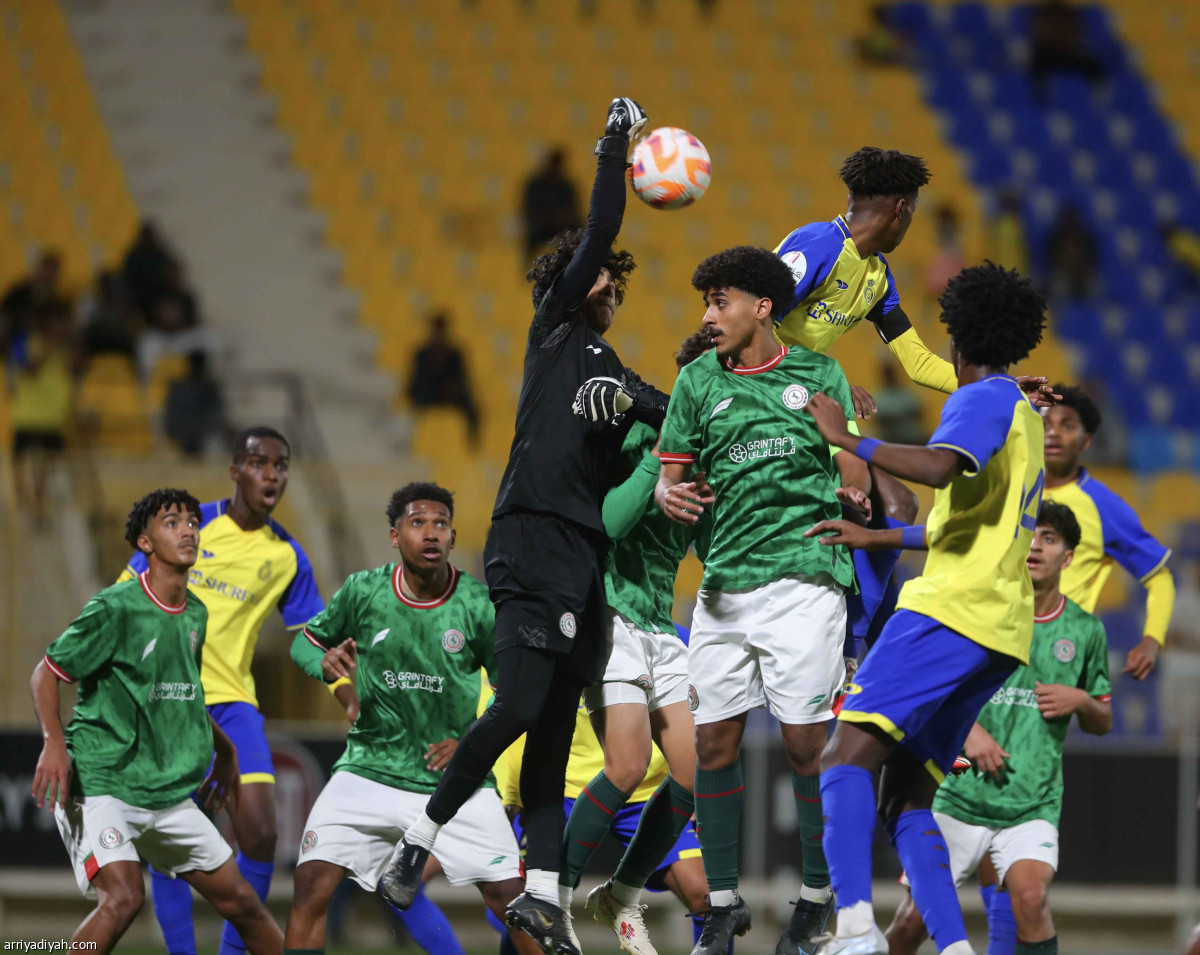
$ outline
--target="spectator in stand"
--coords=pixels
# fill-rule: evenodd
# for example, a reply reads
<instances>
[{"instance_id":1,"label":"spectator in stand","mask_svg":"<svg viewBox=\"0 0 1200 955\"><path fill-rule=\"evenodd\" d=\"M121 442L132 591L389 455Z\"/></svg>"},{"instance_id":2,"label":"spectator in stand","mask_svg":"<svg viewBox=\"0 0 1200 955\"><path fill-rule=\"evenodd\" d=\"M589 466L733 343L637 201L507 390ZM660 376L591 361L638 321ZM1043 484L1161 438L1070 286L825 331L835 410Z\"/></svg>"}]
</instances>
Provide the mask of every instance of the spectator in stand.
<instances>
[{"instance_id":1,"label":"spectator in stand","mask_svg":"<svg viewBox=\"0 0 1200 955\"><path fill-rule=\"evenodd\" d=\"M408 392L412 405L419 409L442 406L458 407L466 418L469 438L473 444L478 441L480 424L478 411L474 402L463 353L449 338L449 316L444 313L436 313L431 317L429 338L417 351L414 357Z\"/></svg>"},{"instance_id":2,"label":"spectator in stand","mask_svg":"<svg viewBox=\"0 0 1200 955\"><path fill-rule=\"evenodd\" d=\"M138 319L121 276L114 271L102 271L97 276L94 293L82 307L83 322L82 345L85 356L115 353L134 357L136 350L136 330Z\"/></svg>"},{"instance_id":3,"label":"spectator in stand","mask_svg":"<svg viewBox=\"0 0 1200 955\"><path fill-rule=\"evenodd\" d=\"M31 275L12 286L0 301L0 330L3 339L0 351L7 353L11 351L18 359L28 334L33 331L39 317L60 308L67 308L69 303L59 288L61 269L61 258L56 251L48 249L42 252Z\"/></svg>"},{"instance_id":4,"label":"spectator in stand","mask_svg":"<svg viewBox=\"0 0 1200 955\"><path fill-rule=\"evenodd\" d=\"M134 302L143 312L147 312L152 298L165 283L169 265L174 257L169 248L162 239L156 225L151 220L143 220L137 238L126 254L122 268L122 273L127 289Z\"/></svg>"},{"instance_id":5,"label":"spectator in stand","mask_svg":"<svg viewBox=\"0 0 1200 955\"><path fill-rule=\"evenodd\" d=\"M204 351L194 351L188 354L188 373L185 377L173 380L169 385L165 410L165 429L169 438L188 456L200 456L214 444L224 446L228 437L223 398L219 383L208 370L208 357Z\"/></svg>"},{"instance_id":6,"label":"spectator in stand","mask_svg":"<svg viewBox=\"0 0 1200 955\"><path fill-rule=\"evenodd\" d=\"M965 264L961 248L960 225L959 219L954 207L948 204L942 204L935 211L935 227L938 246L926 277L926 289L930 296L935 299L941 295L950 279L960 272Z\"/></svg>"},{"instance_id":7,"label":"spectator in stand","mask_svg":"<svg viewBox=\"0 0 1200 955\"><path fill-rule=\"evenodd\" d=\"M160 359L168 355L185 355L197 350L211 351L212 343L207 331L201 326L196 296L187 287L181 263L172 258L167 264L160 287L151 297L146 313L146 328L138 344L140 373L144 379L152 376Z\"/></svg>"},{"instance_id":8,"label":"spectator in stand","mask_svg":"<svg viewBox=\"0 0 1200 955\"><path fill-rule=\"evenodd\" d=\"M874 395L876 411L873 417L877 423L879 439L889 443L910 444L924 444L927 437L922 421L920 400L913 389L900 382L894 361L883 361L880 366L883 385Z\"/></svg>"},{"instance_id":9,"label":"spectator in stand","mask_svg":"<svg viewBox=\"0 0 1200 955\"><path fill-rule=\"evenodd\" d=\"M1050 298L1077 300L1089 298L1093 292L1097 254L1096 242L1077 207L1068 205L1061 213L1050 234L1048 241L1048 256L1050 267L1048 289Z\"/></svg>"},{"instance_id":10,"label":"spectator in stand","mask_svg":"<svg viewBox=\"0 0 1200 955\"><path fill-rule=\"evenodd\" d=\"M53 300L38 310L34 328L27 335L21 355L14 363L14 391L12 417L14 432L13 459L17 497L23 509L33 516L36 526L41 530L46 520L45 498L50 474L64 449L71 416L77 358L72 337L70 310L65 301Z\"/></svg>"},{"instance_id":11,"label":"spectator in stand","mask_svg":"<svg viewBox=\"0 0 1200 955\"><path fill-rule=\"evenodd\" d=\"M1013 187L1008 187L1001 192L995 204L994 214L989 224L990 258L998 264L1027 276L1031 275L1029 264L1028 247L1022 211L1020 191Z\"/></svg>"},{"instance_id":12,"label":"spectator in stand","mask_svg":"<svg viewBox=\"0 0 1200 955\"><path fill-rule=\"evenodd\" d=\"M524 186L522 206L525 231L525 260L529 259L542 244L563 230L579 228L582 224L576 188L565 172L566 153L562 148L553 148L547 154L542 167L533 174Z\"/></svg>"},{"instance_id":13,"label":"spectator in stand","mask_svg":"<svg viewBox=\"0 0 1200 955\"><path fill-rule=\"evenodd\" d=\"M1105 69L1101 61L1088 50L1083 35L1083 23L1079 12L1065 0L1047 0L1033 8L1030 19L1030 37L1032 48L1030 63L1030 80L1039 95L1044 93L1047 78L1053 73L1075 73L1094 83L1104 78Z\"/></svg>"}]
</instances>

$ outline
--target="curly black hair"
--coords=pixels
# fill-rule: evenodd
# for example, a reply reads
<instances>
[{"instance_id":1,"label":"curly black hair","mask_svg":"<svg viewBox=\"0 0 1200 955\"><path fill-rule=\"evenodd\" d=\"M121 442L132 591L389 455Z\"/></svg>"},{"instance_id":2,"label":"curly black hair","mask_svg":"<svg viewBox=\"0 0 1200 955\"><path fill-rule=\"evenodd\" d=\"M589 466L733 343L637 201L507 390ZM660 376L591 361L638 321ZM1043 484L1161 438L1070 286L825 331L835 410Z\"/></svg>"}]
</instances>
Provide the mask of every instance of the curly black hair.
<instances>
[{"instance_id":1,"label":"curly black hair","mask_svg":"<svg viewBox=\"0 0 1200 955\"><path fill-rule=\"evenodd\" d=\"M233 464L239 464L247 457L249 441L255 438L268 438L278 440L286 447L289 457L291 453L290 442L277 430L268 426L254 426L243 430L237 434L232 444Z\"/></svg>"},{"instance_id":2,"label":"curly black hair","mask_svg":"<svg viewBox=\"0 0 1200 955\"><path fill-rule=\"evenodd\" d=\"M771 300L773 317L779 318L791 304L795 294L795 279L789 267L770 250L749 246L738 246L717 253L707 258L698 265L692 277L692 286L703 294L713 289L734 288L754 296Z\"/></svg>"},{"instance_id":3,"label":"curly black hair","mask_svg":"<svg viewBox=\"0 0 1200 955\"><path fill-rule=\"evenodd\" d=\"M705 329L700 329L684 340L674 357L678 369L681 369L700 357L712 348L712 342L710 334Z\"/></svg>"},{"instance_id":4,"label":"curly black hair","mask_svg":"<svg viewBox=\"0 0 1200 955\"><path fill-rule=\"evenodd\" d=\"M199 501L186 490L173 488L163 488L151 492L135 502L128 516L125 531L125 539L136 551L138 539L161 509L176 506L193 514L199 523L201 517Z\"/></svg>"},{"instance_id":5,"label":"curly black hair","mask_svg":"<svg viewBox=\"0 0 1200 955\"><path fill-rule=\"evenodd\" d=\"M453 493L433 482L412 482L395 491L390 498L386 511L389 527L394 527L397 521L404 515L407 505L416 501L432 501L445 505L453 519L454 510Z\"/></svg>"},{"instance_id":6,"label":"curly black hair","mask_svg":"<svg viewBox=\"0 0 1200 955\"><path fill-rule=\"evenodd\" d=\"M1036 525L1044 525L1052 528L1059 533L1069 550L1076 550L1081 538L1081 528L1072 510L1064 504L1048 501L1043 501L1036 521Z\"/></svg>"},{"instance_id":7,"label":"curly black hair","mask_svg":"<svg viewBox=\"0 0 1200 955\"><path fill-rule=\"evenodd\" d=\"M950 280L939 299L942 311L941 320L946 327L960 356L968 363L996 368L1005 368L1025 358L1041 341L1046 321L1046 302L1027 279L988 260L984 264L964 269Z\"/></svg>"},{"instance_id":8,"label":"curly black hair","mask_svg":"<svg viewBox=\"0 0 1200 955\"><path fill-rule=\"evenodd\" d=\"M525 277L533 284L532 295L533 303L536 308L555 280L571 261L584 236L584 229L572 229L558 233L552 240L553 250L542 254L535 261ZM615 286L618 306L623 302L629 275L636 267L633 255L625 250L611 251L603 267L608 270Z\"/></svg>"},{"instance_id":9,"label":"curly black hair","mask_svg":"<svg viewBox=\"0 0 1200 955\"><path fill-rule=\"evenodd\" d=\"M847 158L840 169L839 176L855 197L892 196L915 196L919 188L927 184L931 175L924 160L919 157L902 153L897 150L885 150L874 147L864 146Z\"/></svg>"},{"instance_id":10,"label":"curly black hair","mask_svg":"<svg viewBox=\"0 0 1200 955\"><path fill-rule=\"evenodd\" d=\"M1102 423L1102 415L1099 407L1083 387L1058 383L1053 386L1053 392L1062 396L1061 405L1075 410L1079 416L1082 426L1089 435L1095 435Z\"/></svg>"}]
</instances>

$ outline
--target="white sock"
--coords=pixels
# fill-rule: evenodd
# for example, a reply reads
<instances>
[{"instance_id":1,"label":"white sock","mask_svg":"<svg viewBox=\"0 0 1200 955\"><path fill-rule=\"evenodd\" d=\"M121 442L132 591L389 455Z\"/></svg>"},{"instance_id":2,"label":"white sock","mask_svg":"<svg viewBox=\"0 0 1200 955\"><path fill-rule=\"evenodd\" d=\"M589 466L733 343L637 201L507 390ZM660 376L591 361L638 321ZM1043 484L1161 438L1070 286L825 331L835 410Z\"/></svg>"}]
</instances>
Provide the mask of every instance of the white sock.
<instances>
[{"instance_id":1,"label":"white sock","mask_svg":"<svg viewBox=\"0 0 1200 955\"><path fill-rule=\"evenodd\" d=\"M862 900L851 905L837 910L837 936L844 937L866 934L876 927L873 905L870 901Z\"/></svg>"},{"instance_id":2,"label":"white sock","mask_svg":"<svg viewBox=\"0 0 1200 955\"><path fill-rule=\"evenodd\" d=\"M642 887L631 887L613 879L610 884L612 896L623 905L631 907L635 906L639 903L642 891Z\"/></svg>"},{"instance_id":3,"label":"white sock","mask_svg":"<svg viewBox=\"0 0 1200 955\"><path fill-rule=\"evenodd\" d=\"M710 905L713 907L728 907L736 905L738 900L738 894L736 890L719 890L710 892Z\"/></svg>"},{"instance_id":4,"label":"white sock","mask_svg":"<svg viewBox=\"0 0 1200 955\"><path fill-rule=\"evenodd\" d=\"M800 898L807 901L821 903L827 902L832 896L832 888L828 886L821 888L813 888L803 884L800 891Z\"/></svg>"},{"instance_id":5,"label":"white sock","mask_svg":"<svg viewBox=\"0 0 1200 955\"><path fill-rule=\"evenodd\" d=\"M558 899L559 906L564 913L570 914L572 906L573 896L573 888L569 886L559 883L557 887Z\"/></svg>"},{"instance_id":6,"label":"white sock","mask_svg":"<svg viewBox=\"0 0 1200 955\"><path fill-rule=\"evenodd\" d=\"M960 940L942 949L939 955L975 955L974 951L967 940Z\"/></svg>"},{"instance_id":7,"label":"white sock","mask_svg":"<svg viewBox=\"0 0 1200 955\"><path fill-rule=\"evenodd\" d=\"M530 869L526 871L525 884L525 892L531 896L556 906L560 906L559 897L559 873L555 871L538 869Z\"/></svg>"},{"instance_id":8,"label":"white sock","mask_svg":"<svg viewBox=\"0 0 1200 955\"><path fill-rule=\"evenodd\" d=\"M406 831L403 838L406 843L431 850L439 832L442 827L431 820L423 811L417 819Z\"/></svg>"}]
</instances>

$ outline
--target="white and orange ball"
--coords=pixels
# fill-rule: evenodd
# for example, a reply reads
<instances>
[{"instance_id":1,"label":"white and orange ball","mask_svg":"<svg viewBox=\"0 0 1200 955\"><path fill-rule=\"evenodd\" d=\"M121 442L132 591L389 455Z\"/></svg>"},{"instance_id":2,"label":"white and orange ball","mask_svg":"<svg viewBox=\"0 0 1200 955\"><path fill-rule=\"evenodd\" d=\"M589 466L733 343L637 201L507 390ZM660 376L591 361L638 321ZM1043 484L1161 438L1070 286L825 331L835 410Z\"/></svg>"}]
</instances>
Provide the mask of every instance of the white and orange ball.
<instances>
[{"instance_id":1,"label":"white and orange ball","mask_svg":"<svg viewBox=\"0 0 1200 955\"><path fill-rule=\"evenodd\" d=\"M710 184L711 172L711 160L708 151L698 138L685 130L674 127L662 127L651 131L634 149L631 158L630 180L635 194L650 206L660 209L674 209L686 206L703 196Z\"/></svg>"}]
</instances>

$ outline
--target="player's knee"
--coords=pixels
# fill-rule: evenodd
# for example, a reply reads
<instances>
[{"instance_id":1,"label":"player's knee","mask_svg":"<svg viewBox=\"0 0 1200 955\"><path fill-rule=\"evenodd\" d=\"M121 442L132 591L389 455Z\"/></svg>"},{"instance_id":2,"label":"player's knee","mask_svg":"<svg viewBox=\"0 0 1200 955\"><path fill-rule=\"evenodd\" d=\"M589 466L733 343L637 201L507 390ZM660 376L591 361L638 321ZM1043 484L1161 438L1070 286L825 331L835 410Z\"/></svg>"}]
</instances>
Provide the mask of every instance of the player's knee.
<instances>
[{"instance_id":1,"label":"player's knee","mask_svg":"<svg viewBox=\"0 0 1200 955\"><path fill-rule=\"evenodd\" d=\"M296 868L293 881L293 910L309 915L320 913L328 906L331 892L324 887L319 876L320 866L314 864L302 865Z\"/></svg>"},{"instance_id":2,"label":"player's knee","mask_svg":"<svg viewBox=\"0 0 1200 955\"><path fill-rule=\"evenodd\" d=\"M262 862L274 862L277 840L277 832L274 818L260 820L259 825L253 833L242 841L239 847L241 852L250 859Z\"/></svg>"},{"instance_id":3,"label":"player's knee","mask_svg":"<svg viewBox=\"0 0 1200 955\"><path fill-rule=\"evenodd\" d=\"M131 925L141 911L145 901L144 888L139 881L117 887L101 894L99 905L122 930Z\"/></svg>"},{"instance_id":4,"label":"player's knee","mask_svg":"<svg viewBox=\"0 0 1200 955\"><path fill-rule=\"evenodd\" d=\"M243 879L239 878L229 890L211 899L213 906L222 917L236 925L254 919L262 905L252 887Z\"/></svg>"},{"instance_id":5,"label":"player's knee","mask_svg":"<svg viewBox=\"0 0 1200 955\"><path fill-rule=\"evenodd\" d=\"M919 512L919 499L913 491L897 481L895 487L889 488L887 493L883 495L884 512L887 517L909 524L914 524Z\"/></svg>"},{"instance_id":6,"label":"player's knee","mask_svg":"<svg viewBox=\"0 0 1200 955\"><path fill-rule=\"evenodd\" d=\"M902 955L909 952L916 952L927 935L921 916L910 896L904 899L886 933L892 955Z\"/></svg>"},{"instance_id":7,"label":"player's knee","mask_svg":"<svg viewBox=\"0 0 1200 955\"><path fill-rule=\"evenodd\" d=\"M738 759L740 747L737 740L725 734L704 732L698 731L696 739L696 768L711 771L722 769L730 765Z\"/></svg>"},{"instance_id":8,"label":"player's knee","mask_svg":"<svg viewBox=\"0 0 1200 955\"><path fill-rule=\"evenodd\" d=\"M1009 893L1015 919L1019 926L1034 926L1042 920L1048 908L1048 893L1046 887L1038 881L1031 880L1009 885Z\"/></svg>"},{"instance_id":9,"label":"player's knee","mask_svg":"<svg viewBox=\"0 0 1200 955\"><path fill-rule=\"evenodd\" d=\"M613 746L611 752L605 752L605 774L609 781L622 792L631 793L637 788L645 777L651 758L651 749L635 746Z\"/></svg>"},{"instance_id":10,"label":"player's knee","mask_svg":"<svg viewBox=\"0 0 1200 955\"><path fill-rule=\"evenodd\" d=\"M785 743L785 751L792 773L803 776L817 775L820 769L820 760L823 747L819 744L792 741Z\"/></svg>"}]
</instances>

